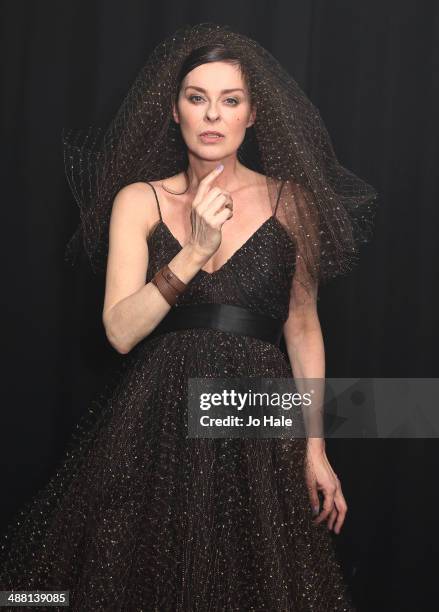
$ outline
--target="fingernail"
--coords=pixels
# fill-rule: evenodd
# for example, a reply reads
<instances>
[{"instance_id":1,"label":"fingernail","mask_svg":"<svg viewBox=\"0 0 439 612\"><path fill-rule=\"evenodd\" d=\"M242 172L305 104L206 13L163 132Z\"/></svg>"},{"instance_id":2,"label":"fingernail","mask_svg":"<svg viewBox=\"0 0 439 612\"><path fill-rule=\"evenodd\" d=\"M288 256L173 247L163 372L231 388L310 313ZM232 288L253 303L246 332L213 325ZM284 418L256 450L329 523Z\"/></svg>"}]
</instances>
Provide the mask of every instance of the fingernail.
<instances>
[{"instance_id":1,"label":"fingernail","mask_svg":"<svg viewBox=\"0 0 439 612\"><path fill-rule=\"evenodd\" d=\"M217 166L217 170L223 170L224 168L223 164L221 164Z\"/></svg>"},{"instance_id":2,"label":"fingernail","mask_svg":"<svg viewBox=\"0 0 439 612\"><path fill-rule=\"evenodd\" d=\"M319 506L315 506L315 508L314 506L312 510L313 516L314 516L318 515L319 511Z\"/></svg>"}]
</instances>

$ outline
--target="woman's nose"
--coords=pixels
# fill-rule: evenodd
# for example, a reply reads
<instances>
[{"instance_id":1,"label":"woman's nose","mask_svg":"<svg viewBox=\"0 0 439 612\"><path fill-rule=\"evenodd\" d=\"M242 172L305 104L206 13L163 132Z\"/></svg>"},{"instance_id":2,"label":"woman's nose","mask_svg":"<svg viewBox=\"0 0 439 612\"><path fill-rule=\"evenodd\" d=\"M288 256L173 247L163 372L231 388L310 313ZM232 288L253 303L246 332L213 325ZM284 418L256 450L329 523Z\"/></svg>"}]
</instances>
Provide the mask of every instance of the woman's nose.
<instances>
[{"instance_id":1,"label":"woman's nose","mask_svg":"<svg viewBox=\"0 0 439 612\"><path fill-rule=\"evenodd\" d=\"M213 107L207 109L207 116L210 120L214 120L218 118L219 116L219 115L218 111Z\"/></svg>"}]
</instances>

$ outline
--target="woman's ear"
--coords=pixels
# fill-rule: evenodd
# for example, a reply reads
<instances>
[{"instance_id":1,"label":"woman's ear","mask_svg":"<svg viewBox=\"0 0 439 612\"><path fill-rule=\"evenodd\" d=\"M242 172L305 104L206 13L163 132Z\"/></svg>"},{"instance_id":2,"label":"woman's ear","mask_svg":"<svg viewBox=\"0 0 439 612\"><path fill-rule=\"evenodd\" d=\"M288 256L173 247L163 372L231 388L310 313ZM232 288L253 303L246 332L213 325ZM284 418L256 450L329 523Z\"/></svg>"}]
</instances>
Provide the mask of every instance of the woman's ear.
<instances>
[{"instance_id":1,"label":"woman's ear","mask_svg":"<svg viewBox=\"0 0 439 612\"><path fill-rule=\"evenodd\" d=\"M174 102L172 109L173 118L175 122L175 123L179 123L179 116L176 104Z\"/></svg>"},{"instance_id":2,"label":"woman's ear","mask_svg":"<svg viewBox=\"0 0 439 612\"><path fill-rule=\"evenodd\" d=\"M255 123L256 117L256 106L253 106L250 114L248 122L246 128L250 127Z\"/></svg>"}]
</instances>

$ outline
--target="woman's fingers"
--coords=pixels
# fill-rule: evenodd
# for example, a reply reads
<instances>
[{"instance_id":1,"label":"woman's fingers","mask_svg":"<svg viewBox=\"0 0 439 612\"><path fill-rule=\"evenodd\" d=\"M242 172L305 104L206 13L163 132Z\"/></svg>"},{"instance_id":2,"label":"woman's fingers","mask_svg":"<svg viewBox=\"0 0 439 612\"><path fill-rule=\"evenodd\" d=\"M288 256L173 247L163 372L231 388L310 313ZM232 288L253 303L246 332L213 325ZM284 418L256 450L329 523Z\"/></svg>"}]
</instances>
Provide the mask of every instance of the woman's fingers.
<instances>
[{"instance_id":1,"label":"woman's fingers","mask_svg":"<svg viewBox=\"0 0 439 612\"><path fill-rule=\"evenodd\" d=\"M347 513L347 505L345 499L341 490L341 488L339 488L335 497L335 503L337 510L337 517L334 528L335 533L339 534Z\"/></svg>"},{"instance_id":2,"label":"woman's fingers","mask_svg":"<svg viewBox=\"0 0 439 612\"><path fill-rule=\"evenodd\" d=\"M214 188L209 194L200 206L200 214L204 213L205 220L216 221L218 213L222 212L226 206L233 214L233 201L231 196L229 192L224 191L220 190L214 191L218 188ZM201 207L206 203L206 208L201 213ZM210 194L214 195L210 198Z\"/></svg>"},{"instance_id":3,"label":"woman's fingers","mask_svg":"<svg viewBox=\"0 0 439 612\"><path fill-rule=\"evenodd\" d=\"M335 485L323 490L324 499L322 512L319 515L314 521L317 525L318 524L327 519L329 515L332 511L334 506L334 500L336 489Z\"/></svg>"},{"instance_id":4,"label":"woman's fingers","mask_svg":"<svg viewBox=\"0 0 439 612\"><path fill-rule=\"evenodd\" d=\"M332 468L327 460L323 462L319 460L314 462L312 456L309 456L309 460L306 465L306 481L310 500L314 516L313 523L317 525L327 520L328 522L327 526L329 530L334 529L335 533L339 534L347 512L347 505L342 492L340 480ZM318 494L320 490L324 498L322 510L319 515L320 500Z\"/></svg>"},{"instance_id":5,"label":"woman's fingers","mask_svg":"<svg viewBox=\"0 0 439 612\"><path fill-rule=\"evenodd\" d=\"M225 167L221 164L215 168L202 179L200 180L197 191L196 195L193 202L194 206L200 201L202 201L209 191L212 183L222 171Z\"/></svg>"},{"instance_id":6,"label":"woman's fingers","mask_svg":"<svg viewBox=\"0 0 439 612\"><path fill-rule=\"evenodd\" d=\"M322 513L313 521L317 524L327 519L329 520L327 525L329 530L333 529L336 534L339 534L347 513L347 505L340 486L337 486L333 495L329 491L325 496L325 500Z\"/></svg>"},{"instance_id":7,"label":"woman's fingers","mask_svg":"<svg viewBox=\"0 0 439 612\"><path fill-rule=\"evenodd\" d=\"M314 481L313 483L308 486L309 497L312 509L312 513L314 517L315 516L318 515L320 506L320 501L318 496L318 492L316 482Z\"/></svg>"},{"instance_id":8,"label":"woman's fingers","mask_svg":"<svg viewBox=\"0 0 439 612\"><path fill-rule=\"evenodd\" d=\"M229 219L233 216L233 212L228 208L224 208L223 210L216 214L216 218L221 227L224 222Z\"/></svg>"},{"instance_id":9,"label":"woman's fingers","mask_svg":"<svg viewBox=\"0 0 439 612\"><path fill-rule=\"evenodd\" d=\"M216 221L223 222L233 215L226 214L223 219L218 219L217 216L226 206L233 213L233 200L229 192L217 186L212 186L214 181L223 170L223 166L221 165L213 170L200 181L198 187L197 192L192 202L192 208L196 210L198 215L204 219L209 225Z\"/></svg>"},{"instance_id":10,"label":"woman's fingers","mask_svg":"<svg viewBox=\"0 0 439 612\"><path fill-rule=\"evenodd\" d=\"M329 516L328 523L328 528L330 531L333 527L338 515L338 511L336 506L335 505Z\"/></svg>"}]
</instances>

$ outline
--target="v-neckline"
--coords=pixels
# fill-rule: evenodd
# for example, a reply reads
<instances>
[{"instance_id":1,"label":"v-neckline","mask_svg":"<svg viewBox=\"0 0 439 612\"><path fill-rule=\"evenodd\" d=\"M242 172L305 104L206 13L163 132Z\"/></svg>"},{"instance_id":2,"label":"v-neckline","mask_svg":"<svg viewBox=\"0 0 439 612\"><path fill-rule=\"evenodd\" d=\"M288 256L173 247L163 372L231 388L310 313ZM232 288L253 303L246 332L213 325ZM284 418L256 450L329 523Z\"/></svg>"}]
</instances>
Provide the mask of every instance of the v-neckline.
<instances>
[{"instance_id":1,"label":"v-neckline","mask_svg":"<svg viewBox=\"0 0 439 612\"><path fill-rule=\"evenodd\" d=\"M210 273L202 268L198 271L208 277L213 277L219 274L225 268L230 265L235 258L240 254L268 223L275 219L275 215L273 213L246 239L218 269ZM168 234L180 250L184 248L171 231L168 225L161 219L160 219L149 238L154 234L160 224L164 227Z\"/></svg>"}]
</instances>

